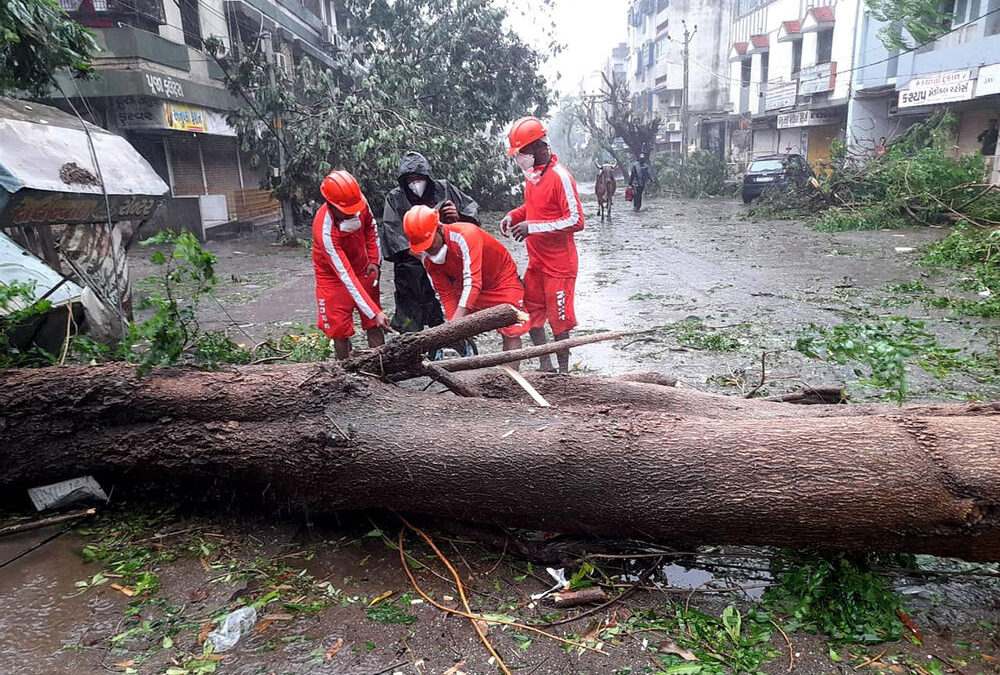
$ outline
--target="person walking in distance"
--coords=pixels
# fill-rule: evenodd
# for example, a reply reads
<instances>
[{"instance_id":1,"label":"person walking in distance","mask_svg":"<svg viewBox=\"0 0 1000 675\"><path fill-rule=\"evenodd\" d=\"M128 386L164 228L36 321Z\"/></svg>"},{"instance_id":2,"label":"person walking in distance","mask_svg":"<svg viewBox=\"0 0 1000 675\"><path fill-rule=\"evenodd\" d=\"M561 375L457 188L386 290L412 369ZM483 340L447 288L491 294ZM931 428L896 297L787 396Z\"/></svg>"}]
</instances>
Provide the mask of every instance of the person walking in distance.
<instances>
[{"instance_id":1,"label":"person walking in distance","mask_svg":"<svg viewBox=\"0 0 1000 675\"><path fill-rule=\"evenodd\" d=\"M651 168L649 164L645 153L640 153L637 162L632 169L629 180L629 186L633 191L633 206L635 213L641 210L643 194L646 186L651 180Z\"/></svg>"},{"instance_id":2,"label":"person walking in distance","mask_svg":"<svg viewBox=\"0 0 1000 675\"><path fill-rule=\"evenodd\" d=\"M345 170L334 170L321 182L320 190L325 203L318 209L313 222L313 259L318 310L318 326L334 343L337 358L343 360L349 355L351 348L350 339L354 334L354 311L360 312L362 329L366 331L369 348L384 345L384 333L392 330L389 320L381 308L379 286L380 255L375 222L357 180Z\"/></svg>"},{"instance_id":3,"label":"person walking in distance","mask_svg":"<svg viewBox=\"0 0 1000 675\"><path fill-rule=\"evenodd\" d=\"M506 215L500 223L501 234L525 242L529 260L524 276L524 306L530 317L530 336L534 345L544 345L547 341L544 324L549 324L556 341L566 340L577 324L574 306L575 283L578 271L578 257L573 234L584 229L584 215L574 178L551 152L544 125L535 117L524 117L514 123L509 133L509 152L525 175L525 202ZM569 370L569 349L557 352L559 371L566 374ZM553 368L550 356L540 356L540 370L552 372Z\"/></svg>"}]
</instances>

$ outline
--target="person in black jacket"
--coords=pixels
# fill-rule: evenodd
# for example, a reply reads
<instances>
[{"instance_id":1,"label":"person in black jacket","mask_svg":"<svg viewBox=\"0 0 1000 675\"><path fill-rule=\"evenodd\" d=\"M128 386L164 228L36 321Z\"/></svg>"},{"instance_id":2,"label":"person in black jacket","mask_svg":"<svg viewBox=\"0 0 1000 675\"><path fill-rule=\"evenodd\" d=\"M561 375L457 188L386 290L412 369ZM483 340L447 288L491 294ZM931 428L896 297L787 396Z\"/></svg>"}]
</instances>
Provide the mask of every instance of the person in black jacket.
<instances>
[{"instance_id":1,"label":"person in black jacket","mask_svg":"<svg viewBox=\"0 0 1000 675\"><path fill-rule=\"evenodd\" d=\"M442 309L421 262L410 254L410 245L403 229L403 217L413 206L424 205L438 210L442 223L468 222L480 225L478 218L479 208L477 202L447 181L434 178L429 161L418 152L407 152L403 157L397 173L399 185L386 195L382 219L378 227L383 258L394 263L395 294L396 307L391 326L400 333L415 332L444 323Z\"/></svg>"},{"instance_id":2,"label":"person in black jacket","mask_svg":"<svg viewBox=\"0 0 1000 675\"><path fill-rule=\"evenodd\" d=\"M642 198L645 187L652 179L651 172L651 168L647 160L645 153L640 153L637 163L633 166L629 180L629 187L631 187L633 192L633 207L636 212L640 211L642 204Z\"/></svg>"}]
</instances>

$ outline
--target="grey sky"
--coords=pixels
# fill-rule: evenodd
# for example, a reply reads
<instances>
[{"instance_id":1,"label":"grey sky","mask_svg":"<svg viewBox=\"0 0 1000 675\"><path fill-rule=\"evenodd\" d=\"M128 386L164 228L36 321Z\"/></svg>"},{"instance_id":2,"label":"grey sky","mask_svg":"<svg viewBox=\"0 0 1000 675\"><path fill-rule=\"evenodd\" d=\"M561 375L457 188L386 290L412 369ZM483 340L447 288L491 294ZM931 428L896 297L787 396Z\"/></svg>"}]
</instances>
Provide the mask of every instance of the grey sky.
<instances>
[{"instance_id":1,"label":"grey sky","mask_svg":"<svg viewBox=\"0 0 1000 675\"><path fill-rule=\"evenodd\" d=\"M566 47L562 53L550 59L544 71L550 82L561 94L572 93L578 90L580 80L591 72L602 67L612 48L626 39L627 31L626 15L628 0L555 0L551 18L555 24L555 39ZM544 39L544 30L549 21L543 21L544 14L538 10L538 0L508 0L511 10L512 27L533 43L542 46ZM557 73L562 74L559 80L554 79Z\"/></svg>"}]
</instances>

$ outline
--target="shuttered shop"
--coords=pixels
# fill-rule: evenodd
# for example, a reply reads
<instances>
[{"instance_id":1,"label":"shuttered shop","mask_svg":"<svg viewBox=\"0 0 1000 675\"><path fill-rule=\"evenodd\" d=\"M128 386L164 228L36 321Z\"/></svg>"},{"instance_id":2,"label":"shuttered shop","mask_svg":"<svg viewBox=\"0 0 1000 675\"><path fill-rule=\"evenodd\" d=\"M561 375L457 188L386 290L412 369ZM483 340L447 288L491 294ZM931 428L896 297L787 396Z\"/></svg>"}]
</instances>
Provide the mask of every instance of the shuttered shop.
<instances>
[{"instance_id":1,"label":"shuttered shop","mask_svg":"<svg viewBox=\"0 0 1000 675\"><path fill-rule=\"evenodd\" d=\"M169 150L169 159L173 177L173 190L174 196L190 196L206 194L197 136L185 134L175 134L167 137Z\"/></svg>"},{"instance_id":2,"label":"shuttered shop","mask_svg":"<svg viewBox=\"0 0 1000 675\"><path fill-rule=\"evenodd\" d=\"M960 155L969 154L981 150L982 144L978 139L979 135L989 127L990 120L1000 118L1000 103L995 106L962 111L959 116L959 130L956 144L957 148L956 152Z\"/></svg>"},{"instance_id":3,"label":"shuttered shop","mask_svg":"<svg viewBox=\"0 0 1000 675\"><path fill-rule=\"evenodd\" d=\"M208 194L228 194L241 188L240 173L240 167L237 157L237 147L235 137L201 135L199 139L203 155Z\"/></svg>"}]
</instances>

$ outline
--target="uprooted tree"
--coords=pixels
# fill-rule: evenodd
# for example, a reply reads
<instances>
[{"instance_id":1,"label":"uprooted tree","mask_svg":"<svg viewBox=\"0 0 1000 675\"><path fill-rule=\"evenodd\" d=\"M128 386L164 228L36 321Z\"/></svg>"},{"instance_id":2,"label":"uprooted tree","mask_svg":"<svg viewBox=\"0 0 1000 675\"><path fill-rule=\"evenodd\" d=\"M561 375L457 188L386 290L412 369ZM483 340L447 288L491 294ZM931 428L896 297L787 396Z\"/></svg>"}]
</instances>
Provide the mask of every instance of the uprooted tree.
<instances>
[{"instance_id":1,"label":"uprooted tree","mask_svg":"<svg viewBox=\"0 0 1000 675\"><path fill-rule=\"evenodd\" d=\"M1000 560L1000 404L798 406L718 396L641 381L533 375L532 381L554 407L532 407L502 374L465 382L480 398L444 398L384 382L429 372L447 383L469 362L457 358L429 371L420 356L436 345L514 322L517 311L505 306L400 339L341 363L238 367L219 372L161 368L142 378L127 364L0 371L0 484L4 492L91 472L121 490L131 487L193 494L208 485L234 496L302 504L320 510L383 508L501 525L663 542L671 545L748 544L824 549L928 552L979 560Z\"/></svg>"}]
</instances>

